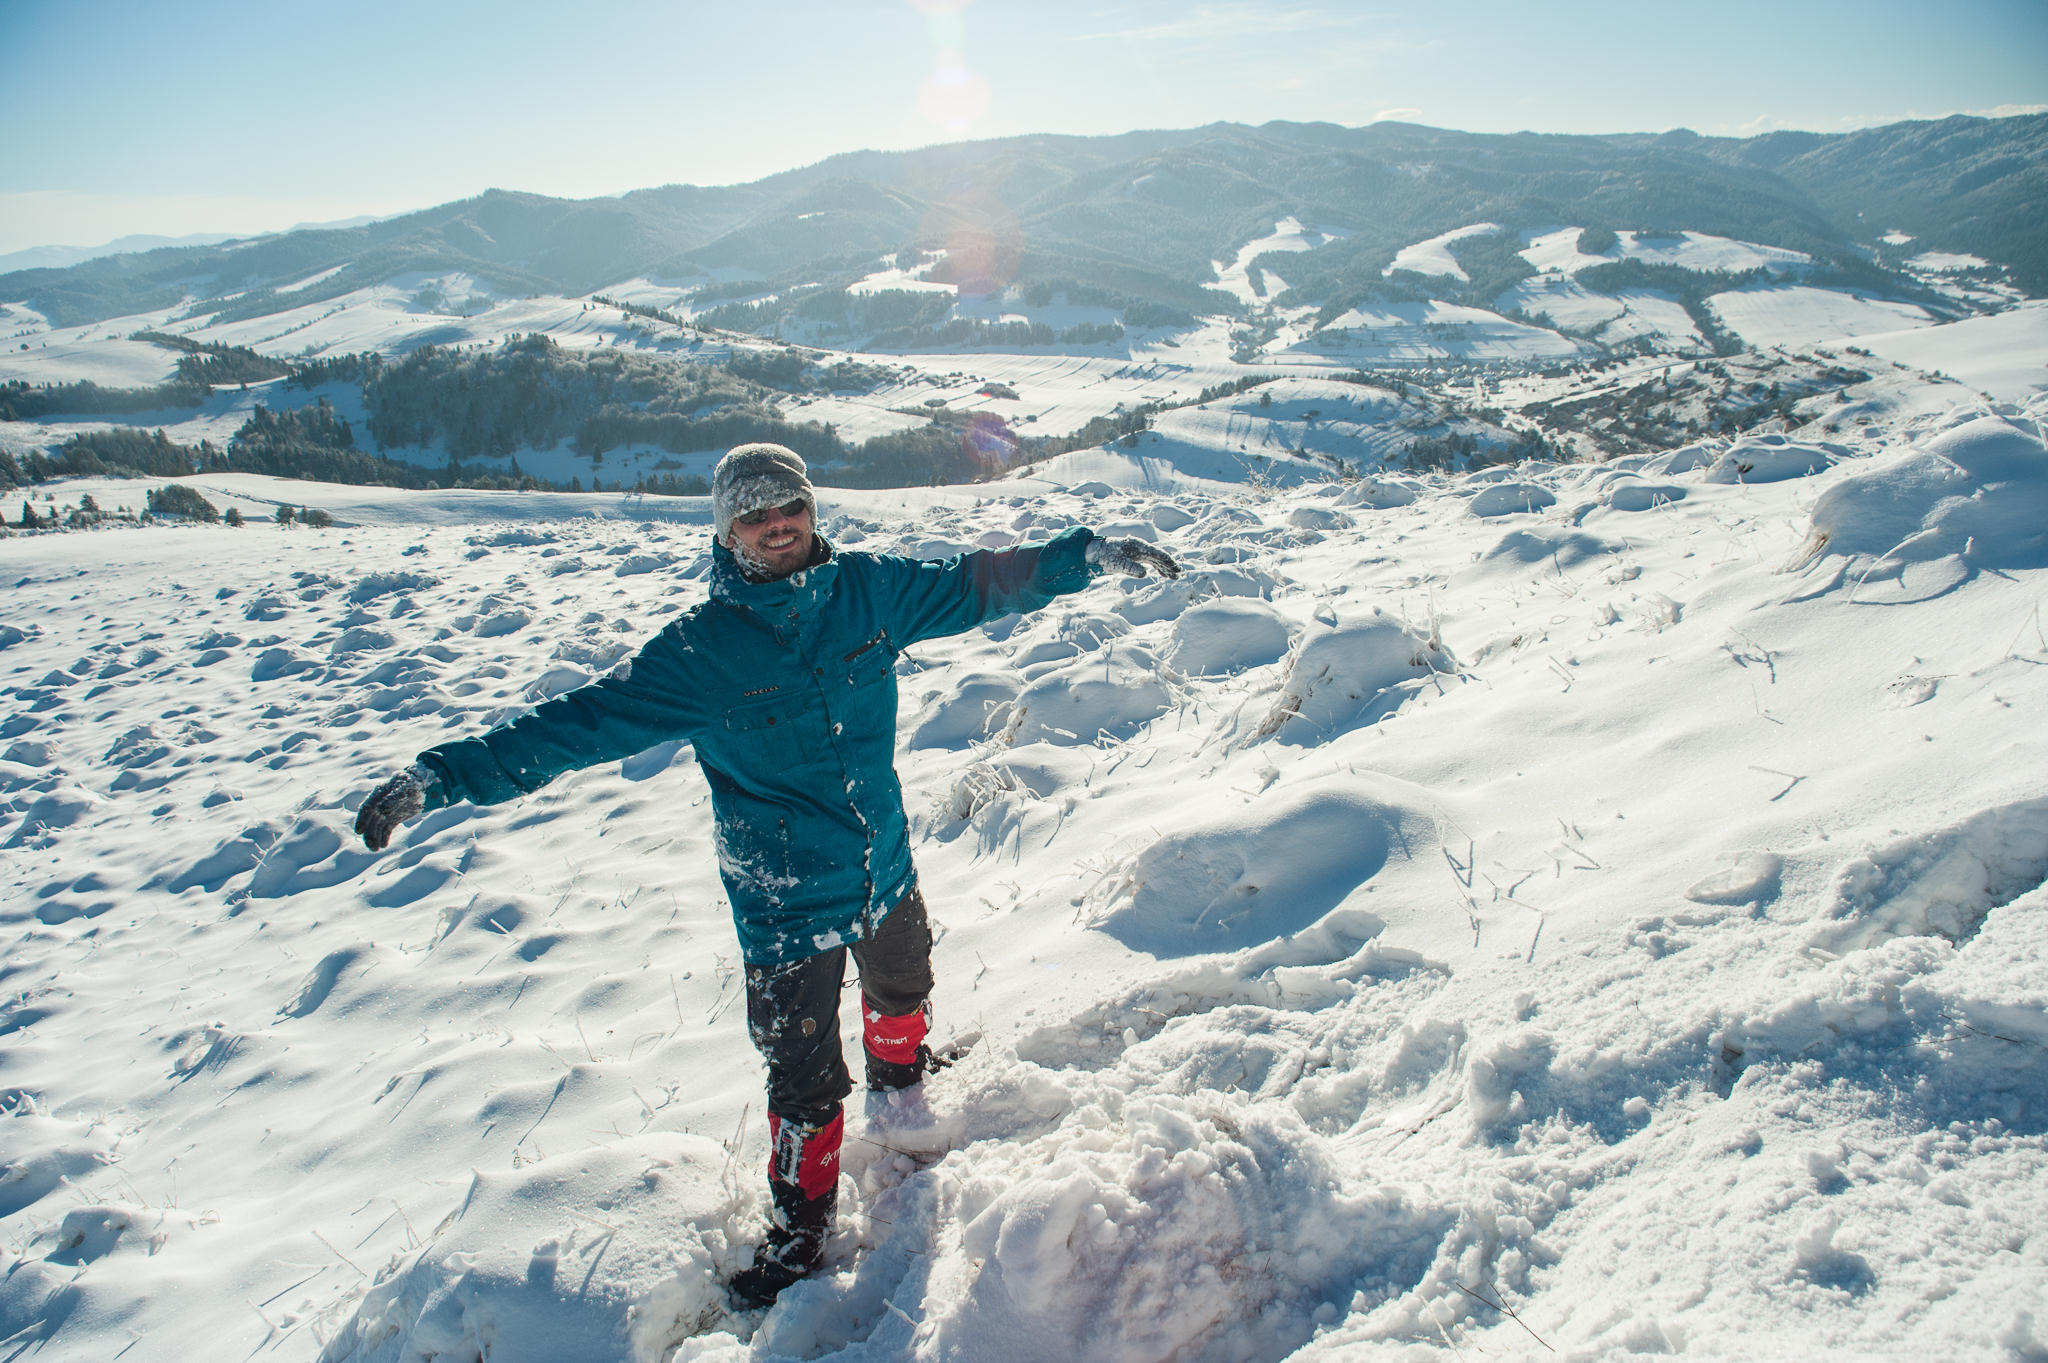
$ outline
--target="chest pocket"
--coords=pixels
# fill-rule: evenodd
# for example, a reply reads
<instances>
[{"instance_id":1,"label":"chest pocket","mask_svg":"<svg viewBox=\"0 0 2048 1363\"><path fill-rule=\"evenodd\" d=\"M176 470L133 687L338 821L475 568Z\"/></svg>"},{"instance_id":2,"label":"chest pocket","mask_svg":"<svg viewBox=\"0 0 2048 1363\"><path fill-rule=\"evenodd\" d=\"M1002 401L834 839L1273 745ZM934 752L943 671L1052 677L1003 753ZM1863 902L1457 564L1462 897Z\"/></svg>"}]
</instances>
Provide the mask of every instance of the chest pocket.
<instances>
[{"instance_id":1,"label":"chest pocket","mask_svg":"<svg viewBox=\"0 0 2048 1363\"><path fill-rule=\"evenodd\" d=\"M878 648L857 659L847 670L847 683L855 692L864 693L870 688L886 686L892 680L893 662L889 655Z\"/></svg>"},{"instance_id":2,"label":"chest pocket","mask_svg":"<svg viewBox=\"0 0 2048 1363\"><path fill-rule=\"evenodd\" d=\"M878 632L875 636L846 654L842 660L845 666L847 684L857 690L882 685L892 676L895 654L885 632Z\"/></svg>"},{"instance_id":3,"label":"chest pocket","mask_svg":"<svg viewBox=\"0 0 2048 1363\"><path fill-rule=\"evenodd\" d=\"M894 652L881 635L843 660L844 672L838 699L834 703L835 716L845 725L845 732L857 748L879 744L885 752L892 750L895 738L897 701L894 672Z\"/></svg>"},{"instance_id":4,"label":"chest pocket","mask_svg":"<svg viewBox=\"0 0 2048 1363\"><path fill-rule=\"evenodd\" d=\"M730 742L752 754L780 762L795 762L804 755L804 744L801 733L802 699L800 695L776 694L749 701L726 711L723 722Z\"/></svg>"}]
</instances>

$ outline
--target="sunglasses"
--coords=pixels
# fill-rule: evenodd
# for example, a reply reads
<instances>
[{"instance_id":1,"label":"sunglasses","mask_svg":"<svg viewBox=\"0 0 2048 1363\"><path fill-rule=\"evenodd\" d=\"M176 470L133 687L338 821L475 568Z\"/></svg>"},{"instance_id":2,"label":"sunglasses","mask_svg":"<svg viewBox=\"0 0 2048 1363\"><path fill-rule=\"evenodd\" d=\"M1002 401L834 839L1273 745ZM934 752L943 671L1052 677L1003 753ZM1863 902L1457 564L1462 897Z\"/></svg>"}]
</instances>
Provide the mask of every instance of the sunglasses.
<instances>
[{"instance_id":1,"label":"sunglasses","mask_svg":"<svg viewBox=\"0 0 2048 1363\"><path fill-rule=\"evenodd\" d=\"M751 527L764 523L772 512L780 514L783 519L795 519L806 510L806 503L800 498L780 505L757 509L734 517L735 522Z\"/></svg>"}]
</instances>

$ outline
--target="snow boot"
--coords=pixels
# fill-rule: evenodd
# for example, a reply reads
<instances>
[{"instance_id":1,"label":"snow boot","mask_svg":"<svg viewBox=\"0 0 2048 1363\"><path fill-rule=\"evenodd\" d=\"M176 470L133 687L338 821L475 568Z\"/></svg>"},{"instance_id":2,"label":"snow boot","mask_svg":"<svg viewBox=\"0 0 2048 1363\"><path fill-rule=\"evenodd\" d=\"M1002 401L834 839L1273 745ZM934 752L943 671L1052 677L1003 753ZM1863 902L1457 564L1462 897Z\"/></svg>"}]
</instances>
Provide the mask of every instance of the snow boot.
<instances>
[{"instance_id":1,"label":"snow boot","mask_svg":"<svg viewBox=\"0 0 2048 1363\"><path fill-rule=\"evenodd\" d=\"M829 1121L818 1125L770 1116L771 1153L770 1184L773 1208L768 1230L751 1267L735 1274L729 1283L736 1297L747 1306L764 1306L774 1301L780 1292L821 1265L835 1215L840 1150L843 1137L843 1113L836 1111Z\"/></svg>"},{"instance_id":2,"label":"snow boot","mask_svg":"<svg viewBox=\"0 0 2048 1363\"><path fill-rule=\"evenodd\" d=\"M792 1185L772 1184L775 1208L764 1243L756 1249L753 1265L730 1278L733 1294L747 1307L761 1307L771 1304L783 1290L820 1267L836 1211L836 1188L814 1197L805 1197Z\"/></svg>"},{"instance_id":3,"label":"snow boot","mask_svg":"<svg viewBox=\"0 0 2048 1363\"><path fill-rule=\"evenodd\" d=\"M874 1092L891 1092L918 1083L925 1075L949 1066L951 1061L935 1055L926 1043L931 1013L928 1001L912 1012L897 1016L885 1016L864 1002L862 1013L867 1087Z\"/></svg>"},{"instance_id":4,"label":"snow boot","mask_svg":"<svg viewBox=\"0 0 2048 1363\"><path fill-rule=\"evenodd\" d=\"M926 1076L951 1067L957 1056L938 1054L927 1045L919 1044L908 1060L900 1062L884 1060L869 1052L866 1059L867 1088L878 1093L887 1093L907 1088L918 1083Z\"/></svg>"}]
</instances>

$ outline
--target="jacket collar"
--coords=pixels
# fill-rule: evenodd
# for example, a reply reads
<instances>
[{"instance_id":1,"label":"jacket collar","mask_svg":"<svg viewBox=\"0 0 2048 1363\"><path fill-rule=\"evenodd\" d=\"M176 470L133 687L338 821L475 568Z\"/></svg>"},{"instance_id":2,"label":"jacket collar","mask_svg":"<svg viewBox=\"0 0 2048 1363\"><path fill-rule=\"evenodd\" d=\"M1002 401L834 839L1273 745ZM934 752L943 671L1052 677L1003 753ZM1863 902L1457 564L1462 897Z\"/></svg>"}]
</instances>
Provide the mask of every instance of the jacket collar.
<instances>
[{"instance_id":1,"label":"jacket collar","mask_svg":"<svg viewBox=\"0 0 2048 1363\"><path fill-rule=\"evenodd\" d=\"M713 565L709 590L712 597L760 617L782 639L808 633L833 591L839 566L831 544L820 536L815 539L821 555L811 566L785 578L762 582L750 581L742 571L735 556L722 544L714 541L712 548Z\"/></svg>"}]
</instances>

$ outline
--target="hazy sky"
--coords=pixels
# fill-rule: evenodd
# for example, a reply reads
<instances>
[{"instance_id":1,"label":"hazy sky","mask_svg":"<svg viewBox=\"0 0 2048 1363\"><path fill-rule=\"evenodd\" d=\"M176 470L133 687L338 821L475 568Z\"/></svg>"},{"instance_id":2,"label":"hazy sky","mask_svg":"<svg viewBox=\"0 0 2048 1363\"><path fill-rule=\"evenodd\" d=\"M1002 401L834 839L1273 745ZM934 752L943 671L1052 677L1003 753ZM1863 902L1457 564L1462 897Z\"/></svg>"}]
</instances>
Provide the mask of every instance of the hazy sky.
<instances>
[{"instance_id":1,"label":"hazy sky","mask_svg":"<svg viewBox=\"0 0 2048 1363\"><path fill-rule=\"evenodd\" d=\"M263 232L314 221L419 208L499 187L579 198L674 182L733 184L842 152L1038 132L1089 134L1280 119L1360 125L1382 117L1479 132L1695 131L1738 136L1782 127L1832 131L1948 114L2032 112L2048 105L2048 0L1627 0L1408 0L1404 3L1143 0L1085 4L1056 0L758 0L750 9L686 0L356 0L338 5L276 0L0 0L0 252L49 243L95 245L129 233Z\"/></svg>"}]
</instances>

